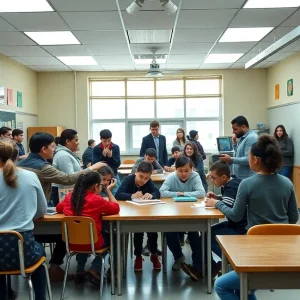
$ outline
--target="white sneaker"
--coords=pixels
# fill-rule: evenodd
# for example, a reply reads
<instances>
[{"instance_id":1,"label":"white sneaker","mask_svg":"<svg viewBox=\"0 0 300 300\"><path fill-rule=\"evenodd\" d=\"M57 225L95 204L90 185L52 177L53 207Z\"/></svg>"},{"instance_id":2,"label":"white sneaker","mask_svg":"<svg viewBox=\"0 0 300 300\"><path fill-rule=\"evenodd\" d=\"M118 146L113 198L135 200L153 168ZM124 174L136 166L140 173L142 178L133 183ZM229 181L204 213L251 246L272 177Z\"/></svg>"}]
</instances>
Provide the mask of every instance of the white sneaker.
<instances>
[{"instance_id":1,"label":"white sneaker","mask_svg":"<svg viewBox=\"0 0 300 300\"><path fill-rule=\"evenodd\" d=\"M184 262L185 261L185 257L183 254L183 256L175 260L174 264L172 266L172 270L175 271L179 271L181 268L181 262Z\"/></svg>"}]
</instances>

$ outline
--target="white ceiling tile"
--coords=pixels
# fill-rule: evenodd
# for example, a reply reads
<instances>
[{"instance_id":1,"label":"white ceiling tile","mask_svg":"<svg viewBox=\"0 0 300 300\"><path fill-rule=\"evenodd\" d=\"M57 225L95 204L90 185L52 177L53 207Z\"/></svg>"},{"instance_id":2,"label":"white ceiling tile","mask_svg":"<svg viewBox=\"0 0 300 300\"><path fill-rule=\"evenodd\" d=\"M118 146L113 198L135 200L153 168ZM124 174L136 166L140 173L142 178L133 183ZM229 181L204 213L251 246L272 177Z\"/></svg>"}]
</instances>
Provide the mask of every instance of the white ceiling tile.
<instances>
[{"instance_id":1,"label":"white ceiling tile","mask_svg":"<svg viewBox=\"0 0 300 300\"><path fill-rule=\"evenodd\" d=\"M101 65L103 64L105 65L109 65L128 64L132 64L132 60L130 56L131 55L120 55L108 56L102 55L104 56L94 56L95 60Z\"/></svg>"},{"instance_id":2,"label":"white ceiling tile","mask_svg":"<svg viewBox=\"0 0 300 300\"><path fill-rule=\"evenodd\" d=\"M277 26L281 23L292 14L295 10L295 8L274 8L276 9L270 8L272 9L244 9L240 10L236 17L235 17L230 25L231 28L250 27L272 27Z\"/></svg>"},{"instance_id":3,"label":"white ceiling tile","mask_svg":"<svg viewBox=\"0 0 300 300\"><path fill-rule=\"evenodd\" d=\"M150 54L153 52L150 50L155 49L157 54L168 54L170 46L169 42L165 44L132 44L130 45L131 51L134 54Z\"/></svg>"},{"instance_id":4,"label":"white ceiling tile","mask_svg":"<svg viewBox=\"0 0 300 300\"><path fill-rule=\"evenodd\" d=\"M65 23L56 12L41 12L37 13L4 13L0 15L21 31L58 31L69 30L68 26Z\"/></svg>"},{"instance_id":5,"label":"white ceiling tile","mask_svg":"<svg viewBox=\"0 0 300 300\"><path fill-rule=\"evenodd\" d=\"M115 44L126 43L126 41L125 36L123 31L73 31L73 33L76 37L82 44L87 45L111 44Z\"/></svg>"},{"instance_id":6,"label":"white ceiling tile","mask_svg":"<svg viewBox=\"0 0 300 300\"><path fill-rule=\"evenodd\" d=\"M188 42L202 42L215 42L221 34L223 30L223 28L220 28L216 29L189 29L191 30L185 29L176 29L174 40L174 44L179 42L183 43Z\"/></svg>"},{"instance_id":7,"label":"white ceiling tile","mask_svg":"<svg viewBox=\"0 0 300 300\"><path fill-rule=\"evenodd\" d=\"M171 29L174 27L175 17L174 15L170 16L167 15L165 11L140 11L136 16L132 16L130 15L125 11L126 12L122 12L122 14L126 30L135 29Z\"/></svg>"},{"instance_id":8,"label":"white ceiling tile","mask_svg":"<svg viewBox=\"0 0 300 300\"><path fill-rule=\"evenodd\" d=\"M53 57L17 57L22 61L24 61L23 65L53 65L51 66L59 65L63 65L59 60ZM15 59L14 57L13 59Z\"/></svg>"},{"instance_id":9,"label":"white ceiling tile","mask_svg":"<svg viewBox=\"0 0 300 300\"><path fill-rule=\"evenodd\" d=\"M237 62L239 63L235 63L229 68L232 69L245 69L245 63L243 63Z\"/></svg>"},{"instance_id":10,"label":"white ceiling tile","mask_svg":"<svg viewBox=\"0 0 300 300\"><path fill-rule=\"evenodd\" d=\"M5 46L24 45L36 45L33 41L26 37L23 33L19 32L0 32L0 46Z\"/></svg>"},{"instance_id":11,"label":"white ceiling tile","mask_svg":"<svg viewBox=\"0 0 300 300\"><path fill-rule=\"evenodd\" d=\"M87 50L85 46L79 45L63 45L59 46L43 46L44 49L54 56L86 56L90 55L89 51Z\"/></svg>"},{"instance_id":12,"label":"white ceiling tile","mask_svg":"<svg viewBox=\"0 0 300 300\"><path fill-rule=\"evenodd\" d=\"M205 53L205 54L212 48L213 44L214 43L173 43L171 54L184 54L201 53Z\"/></svg>"},{"instance_id":13,"label":"white ceiling tile","mask_svg":"<svg viewBox=\"0 0 300 300\"><path fill-rule=\"evenodd\" d=\"M198 68L201 63L201 62L199 63L181 63L169 64L168 62L167 67L168 70L173 70L177 69L177 70L194 69L198 69Z\"/></svg>"},{"instance_id":14,"label":"white ceiling tile","mask_svg":"<svg viewBox=\"0 0 300 300\"><path fill-rule=\"evenodd\" d=\"M241 8L245 1L245 0L195 0L186 0L184 1L183 1L181 9L224 9L237 8Z\"/></svg>"},{"instance_id":15,"label":"white ceiling tile","mask_svg":"<svg viewBox=\"0 0 300 300\"><path fill-rule=\"evenodd\" d=\"M134 67L133 64L129 65L111 65L101 64L101 67L106 71L121 71L128 70L132 71L136 69Z\"/></svg>"},{"instance_id":16,"label":"white ceiling tile","mask_svg":"<svg viewBox=\"0 0 300 300\"><path fill-rule=\"evenodd\" d=\"M279 27L277 28L276 28L265 37L262 41L267 42L274 42L278 40L291 31L296 27Z\"/></svg>"},{"instance_id":17,"label":"white ceiling tile","mask_svg":"<svg viewBox=\"0 0 300 300\"><path fill-rule=\"evenodd\" d=\"M68 11L66 12L79 11L83 12L85 11L89 12L106 11L117 10L116 2L112 0L59 0L48 0L48 2L51 2L56 10L59 11Z\"/></svg>"},{"instance_id":18,"label":"white ceiling tile","mask_svg":"<svg viewBox=\"0 0 300 300\"><path fill-rule=\"evenodd\" d=\"M181 55L173 54L175 55L170 55L170 57L168 59L168 64L179 63L192 63L200 65L203 61L206 55L207 54L195 54Z\"/></svg>"},{"instance_id":19,"label":"white ceiling tile","mask_svg":"<svg viewBox=\"0 0 300 300\"><path fill-rule=\"evenodd\" d=\"M50 57L52 56L40 47L38 46L0 46L0 53L1 53L9 57L11 56L20 57L32 56L32 57L36 56L43 57Z\"/></svg>"},{"instance_id":20,"label":"white ceiling tile","mask_svg":"<svg viewBox=\"0 0 300 300\"><path fill-rule=\"evenodd\" d=\"M150 66L149 64L145 64L141 65L140 64L136 64L135 67L136 70L147 70L151 67ZM165 68L166 65L164 64L160 64L160 69Z\"/></svg>"},{"instance_id":21,"label":"white ceiling tile","mask_svg":"<svg viewBox=\"0 0 300 300\"><path fill-rule=\"evenodd\" d=\"M20 63L24 65L26 65L26 61L22 58L18 57L11 57L9 58Z\"/></svg>"},{"instance_id":22,"label":"white ceiling tile","mask_svg":"<svg viewBox=\"0 0 300 300\"><path fill-rule=\"evenodd\" d=\"M127 44L105 44L101 45L85 45L85 47L89 50L92 55L106 55L125 54L129 55L129 50Z\"/></svg>"},{"instance_id":23,"label":"white ceiling tile","mask_svg":"<svg viewBox=\"0 0 300 300\"><path fill-rule=\"evenodd\" d=\"M224 10L184 10L179 13L178 23L177 24L177 28L213 28L226 27L237 11L236 9L228 9Z\"/></svg>"},{"instance_id":24,"label":"white ceiling tile","mask_svg":"<svg viewBox=\"0 0 300 300\"><path fill-rule=\"evenodd\" d=\"M99 65L92 65L86 66L80 65L78 66L70 66L71 69L75 71L103 71L103 68Z\"/></svg>"},{"instance_id":25,"label":"white ceiling tile","mask_svg":"<svg viewBox=\"0 0 300 300\"><path fill-rule=\"evenodd\" d=\"M43 66L45 65L29 65L26 67L28 67L38 72L48 72L65 71L72 71L71 69L64 65L54 65L56 66L49 65Z\"/></svg>"},{"instance_id":26,"label":"white ceiling tile","mask_svg":"<svg viewBox=\"0 0 300 300\"><path fill-rule=\"evenodd\" d=\"M256 42L242 42L240 43L217 43L212 50L211 53L217 53L221 54L228 53L245 53L247 52L257 44Z\"/></svg>"},{"instance_id":27,"label":"white ceiling tile","mask_svg":"<svg viewBox=\"0 0 300 300\"><path fill-rule=\"evenodd\" d=\"M247 62L256 56L258 53L252 53L252 51L248 53L241 57L236 63L245 63Z\"/></svg>"},{"instance_id":28,"label":"white ceiling tile","mask_svg":"<svg viewBox=\"0 0 300 300\"><path fill-rule=\"evenodd\" d=\"M200 68L198 69L228 69L232 64L230 63L228 64L202 64Z\"/></svg>"},{"instance_id":29,"label":"white ceiling tile","mask_svg":"<svg viewBox=\"0 0 300 300\"><path fill-rule=\"evenodd\" d=\"M273 44L273 42L269 42L263 41L262 42L258 42L250 51L252 53L259 53L267 48Z\"/></svg>"},{"instance_id":30,"label":"white ceiling tile","mask_svg":"<svg viewBox=\"0 0 300 300\"><path fill-rule=\"evenodd\" d=\"M17 31L17 29L15 28L7 22L2 18L0 16L0 31Z\"/></svg>"},{"instance_id":31,"label":"white ceiling tile","mask_svg":"<svg viewBox=\"0 0 300 300\"><path fill-rule=\"evenodd\" d=\"M300 25L300 10L297 11L282 24L280 25L283 26L295 26L295 27Z\"/></svg>"},{"instance_id":32,"label":"white ceiling tile","mask_svg":"<svg viewBox=\"0 0 300 300\"><path fill-rule=\"evenodd\" d=\"M113 12L62 12L61 15L62 17L70 27L71 29L76 30L121 30L122 28L120 18L117 12L111 11Z\"/></svg>"}]
</instances>

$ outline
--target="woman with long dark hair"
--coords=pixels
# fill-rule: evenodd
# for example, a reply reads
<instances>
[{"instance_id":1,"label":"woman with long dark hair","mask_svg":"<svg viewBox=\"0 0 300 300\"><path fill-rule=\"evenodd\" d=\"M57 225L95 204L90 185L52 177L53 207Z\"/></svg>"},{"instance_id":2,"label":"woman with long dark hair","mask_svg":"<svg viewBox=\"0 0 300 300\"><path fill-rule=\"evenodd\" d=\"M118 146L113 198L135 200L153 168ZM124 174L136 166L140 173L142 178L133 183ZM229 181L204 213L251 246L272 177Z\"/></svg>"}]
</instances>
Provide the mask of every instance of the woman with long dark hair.
<instances>
[{"instance_id":1,"label":"woman with long dark hair","mask_svg":"<svg viewBox=\"0 0 300 300\"><path fill-rule=\"evenodd\" d=\"M275 129L274 133L274 137L275 137L279 145L279 148L283 159L282 162L282 166L278 173L286 177L290 178L293 168L293 152L294 145L293 147L293 142L289 137L284 126L282 125L278 125Z\"/></svg>"},{"instance_id":2,"label":"woman with long dark hair","mask_svg":"<svg viewBox=\"0 0 300 300\"><path fill-rule=\"evenodd\" d=\"M186 143L186 141L185 132L183 128L178 128L176 134L176 138L173 142L173 146L178 146L181 152L182 152Z\"/></svg>"}]
</instances>

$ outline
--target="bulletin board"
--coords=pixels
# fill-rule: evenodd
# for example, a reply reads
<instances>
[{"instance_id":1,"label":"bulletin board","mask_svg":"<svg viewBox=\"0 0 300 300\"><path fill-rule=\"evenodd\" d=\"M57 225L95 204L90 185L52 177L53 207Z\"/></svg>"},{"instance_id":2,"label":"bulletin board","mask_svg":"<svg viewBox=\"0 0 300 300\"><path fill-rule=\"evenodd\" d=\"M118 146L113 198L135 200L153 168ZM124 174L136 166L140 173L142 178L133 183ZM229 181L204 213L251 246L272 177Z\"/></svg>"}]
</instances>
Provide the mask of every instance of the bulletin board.
<instances>
[{"instance_id":1,"label":"bulletin board","mask_svg":"<svg viewBox=\"0 0 300 300\"><path fill-rule=\"evenodd\" d=\"M17 113L3 110L0 110L0 127L6 126L7 127L14 129L16 128L16 114Z\"/></svg>"}]
</instances>

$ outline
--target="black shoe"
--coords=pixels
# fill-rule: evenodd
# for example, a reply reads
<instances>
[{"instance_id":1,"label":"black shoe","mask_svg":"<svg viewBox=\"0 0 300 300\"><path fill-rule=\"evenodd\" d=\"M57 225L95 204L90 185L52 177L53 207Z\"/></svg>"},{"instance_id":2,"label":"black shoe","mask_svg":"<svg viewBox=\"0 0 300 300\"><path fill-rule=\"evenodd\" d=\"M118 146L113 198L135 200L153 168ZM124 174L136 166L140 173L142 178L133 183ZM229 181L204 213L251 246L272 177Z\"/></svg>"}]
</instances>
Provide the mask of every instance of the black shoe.
<instances>
[{"instance_id":1,"label":"black shoe","mask_svg":"<svg viewBox=\"0 0 300 300\"><path fill-rule=\"evenodd\" d=\"M194 266L184 263L186 262L181 262L181 269L194 281L198 281L202 276L201 272L198 272L196 268Z\"/></svg>"},{"instance_id":2,"label":"black shoe","mask_svg":"<svg viewBox=\"0 0 300 300\"><path fill-rule=\"evenodd\" d=\"M162 256L162 250L158 249L157 250L157 254L158 256Z\"/></svg>"},{"instance_id":3,"label":"black shoe","mask_svg":"<svg viewBox=\"0 0 300 300\"><path fill-rule=\"evenodd\" d=\"M76 271L75 278L75 285L79 285L83 283L85 281L85 277L87 274L87 272L83 271Z\"/></svg>"},{"instance_id":4,"label":"black shoe","mask_svg":"<svg viewBox=\"0 0 300 300\"><path fill-rule=\"evenodd\" d=\"M6 299L10 300L14 300L17 299L18 295L18 292L17 291L9 290L8 293L8 298Z\"/></svg>"}]
</instances>

